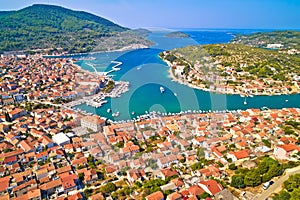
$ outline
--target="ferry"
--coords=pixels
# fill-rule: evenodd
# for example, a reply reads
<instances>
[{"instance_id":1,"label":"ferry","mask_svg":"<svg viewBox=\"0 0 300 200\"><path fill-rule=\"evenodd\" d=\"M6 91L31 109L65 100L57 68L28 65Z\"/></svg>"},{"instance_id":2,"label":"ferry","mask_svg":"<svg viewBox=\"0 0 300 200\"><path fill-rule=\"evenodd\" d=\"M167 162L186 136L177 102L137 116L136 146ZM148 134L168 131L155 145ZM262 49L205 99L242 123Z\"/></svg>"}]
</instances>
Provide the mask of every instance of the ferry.
<instances>
[{"instance_id":1,"label":"ferry","mask_svg":"<svg viewBox=\"0 0 300 200\"><path fill-rule=\"evenodd\" d=\"M163 93L166 91L164 89L161 85L160 90L160 92Z\"/></svg>"}]
</instances>

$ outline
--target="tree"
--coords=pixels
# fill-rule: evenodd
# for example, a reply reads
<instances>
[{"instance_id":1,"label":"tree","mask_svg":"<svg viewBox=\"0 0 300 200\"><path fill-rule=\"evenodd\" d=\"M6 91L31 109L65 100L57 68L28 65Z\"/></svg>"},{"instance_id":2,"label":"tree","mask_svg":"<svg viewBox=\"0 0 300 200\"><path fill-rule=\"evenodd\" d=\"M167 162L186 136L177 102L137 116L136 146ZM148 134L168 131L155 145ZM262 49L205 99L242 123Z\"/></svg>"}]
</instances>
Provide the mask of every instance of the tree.
<instances>
[{"instance_id":1,"label":"tree","mask_svg":"<svg viewBox=\"0 0 300 200\"><path fill-rule=\"evenodd\" d=\"M295 189L300 187L300 174L294 174L296 175L291 175L288 179L288 180L284 182L285 189L290 192L291 192Z\"/></svg>"},{"instance_id":2,"label":"tree","mask_svg":"<svg viewBox=\"0 0 300 200\"><path fill-rule=\"evenodd\" d=\"M291 196L290 200L299 200L300 198L300 188L297 188L296 190L295 188L293 192L291 192Z\"/></svg>"},{"instance_id":3,"label":"tree","mask_svg":"<svg viewBox=\"0 0 300 200\"><path fill-rule=\"evenodd\" d=\"M92 189L85 189L84 192L83 192L85 197L87 198L91 196L92 194Z\"/></svg>"},{"instance_id":4,"label":"tree","mask_svg":"<svg viewBox=\"0 0 300 200\"><path fill-rule=\"evenodd\" d=\"M260 174L256 171L253 171L249 172L245 175L244 182L246 186L250 186L253 187L257 186L261 184L261 179Z\"/></svg>"},{"instance_id":5,"label":"tree","mask_svg":"<svg viewBox=\"0 0 300 200\"><path fill-rule=\"evenodd\" d=\"M290 200L291 196L287 191L283 190L280 192L281 193L275 195L273 199L274 200Z\"/></svg>"},{"instance_id":6,"label":"tree","mask_svg":"<svg viewBox=\"0 0 300 200\"><path fill-rule=\"evenodd\" d=\"M124 141L122 141L118 143L115 145L119 148L123 148L124 146Z\"/></svg>"},{"instance_id":7,"label":"tree","mask_svg":"<svg viewBox=\"0 0 300 200\"><path fill-rule=\"evenodd\" d=\"M202 148L198 148L197 150L197 154L198 158L206 156L205 155L205 153L203 149Z\"/></svg>"},{"instance_id":8,"label":"tree","mask_svg":"<svg viewBox=\"0 0 300 200\"><path fill-rule=\"evenodd\" d=\"M238 188L245 188L244 177L243 175L235 175L232 177L231 184L229 184L233 187Z\"/></svg>"},{"instance_id":9,"label":"tree","mask_svg":"<svg viewBox=\"0 0 300 200\"><path fill-rule=\"evenodd\" d=\"M261 174L265 174L267 172L269 168L266 162L262 161L258 164L258 166L257 171Z\"/></svg>"},{"instance_id":10,"label":"tree","mask_svg":"<svg viewBox=\"0 0 300 200\"><path fill-rule=\"evenodd\" d=\"M100 192L105 193L110 193L116 190L117 187L116 186L114 183L108 182L110 183L108 183L105 185L101 187L100 188Z\"/></svg>"},{"instance_id":11,"label":"tree","mask_svg":"<svg viewBox=\"0 0 300 200\"><path fill-rule=\"evenodd\" d=\"M141 188L142 187L142 183L139 181L137 181L133 184L139 188Z\"/></svg>"},{"instance_id":12,"label":"tree","mask_svg":"<svg viewBox=\"0 0 300 200\"><path fill-rule=\"evenodd\" d=\"M80 164L77 168L77 170L79 170L85 168L85 166L81 165Z\"/></svg>"},{"instance_id":13,"label":"tree","mask_svg":"<svg viewBox=\"0 0 300 200\"><path fill-rule=\"evenodd\" d=\"M84 175L85 177L84 173L79 173L78 176L79 180L83 181L84 179Z\"/></svg>"},{"instance_id":14,"label":"tree","mask_svg":"<svg viewBox=\"0 0 300 200\"><path fill-rule=\"evenodd\" d=\"M232 170L236 170L237 168L237 166L233 163L229 165L229 169Z\"/></svg>"},{"instance_id":15,"label":"tree","mask_svg":"<svg viewBox=\"0 0 300 200\"><path fill-rule=\"evenodd\" d=\"M200 195L199 194L200 199L205 199L211 196L209 193L205 192L203 193Z\"/></svg>"},{"instance_id":16,"label":"tree","mask_svg":"<svg viewBox=\"0 0 300 200\"><path fill-rule=\"evenodd\" d=\"M194 163L193 166L192 164L190 168L194 171L200 169L204 168L203 167L201 162L196 162L198 163Z\"/></svg>"},{"instance_id":17,"label":"tree","mask_svg":"<svg viewBox=\"0 0 300 200\"><path fill-rule=\"evenodd\" d=\"M268 171L268 174L269 172L272 176L273 177L282 175L282 166L279 164L275 164L271 165Z\"/></svg>"},{"instance_id":18,"label":"tree","mask_svg":"<svg viewBox=\"0 0 300 200\"><path fill-rule=\"evenodd\" d=\"M89 168L95 168L96 166L95 167L94 157L90 154L87 159L88 160L88 164Z\"/></svg>"}]
</instances>

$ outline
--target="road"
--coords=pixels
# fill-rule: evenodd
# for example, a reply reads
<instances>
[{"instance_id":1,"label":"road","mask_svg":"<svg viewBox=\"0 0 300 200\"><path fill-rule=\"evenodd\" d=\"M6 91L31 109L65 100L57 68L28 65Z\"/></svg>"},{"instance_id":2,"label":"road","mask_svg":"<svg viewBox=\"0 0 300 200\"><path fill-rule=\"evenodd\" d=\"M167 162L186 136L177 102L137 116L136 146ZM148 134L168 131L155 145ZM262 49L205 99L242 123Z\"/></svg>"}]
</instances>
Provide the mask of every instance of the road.
<instances>
[{"instance_id":1,"label":"road","mask_svg":"<svg viewBox=\"0 0 300 200\"><path fill-rule=\"evenodd\" d=\"M289 177L290 176L295 174L300 173L300 166L297 167L289 169L286 170L284 175L281 177L272 185L266 190L261 194L256 196L254 199L255 200L263 200L267 198L273 193L280 190L278 189L282 188L281 187L284 181L286 181Z\"/></svg>"}]
</instances>

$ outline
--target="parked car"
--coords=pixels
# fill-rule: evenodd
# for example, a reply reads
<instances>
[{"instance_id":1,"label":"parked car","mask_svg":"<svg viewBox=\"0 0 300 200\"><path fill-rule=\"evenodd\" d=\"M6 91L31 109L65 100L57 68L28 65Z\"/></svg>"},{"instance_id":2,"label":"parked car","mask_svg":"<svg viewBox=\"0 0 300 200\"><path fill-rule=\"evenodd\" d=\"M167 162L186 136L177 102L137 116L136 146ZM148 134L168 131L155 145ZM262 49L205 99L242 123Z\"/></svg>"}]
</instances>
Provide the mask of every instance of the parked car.
<instances>
[{"instance_id":1,"label":"parked car","mask_svg":"<svg viewBox=\"0 0 300 200\"><path fill-rule=\"evenodd\" d=\"M272 179L271 181L264 183L263 188L265 190L269 188L269 186L270 186L275 183L274 182Z\"/></svg>"},{"instance_id":2,"label":"parked car","mask_svg":"<svg viewBox=\"0 0 300 200\"><path fill-rule=\"evenodd\" d=\"M267 181L265 184L264 182L263 188L264 190L268 189L268 188L270 185L269 181L268 183Z\"/></svg>"}]
</instances>

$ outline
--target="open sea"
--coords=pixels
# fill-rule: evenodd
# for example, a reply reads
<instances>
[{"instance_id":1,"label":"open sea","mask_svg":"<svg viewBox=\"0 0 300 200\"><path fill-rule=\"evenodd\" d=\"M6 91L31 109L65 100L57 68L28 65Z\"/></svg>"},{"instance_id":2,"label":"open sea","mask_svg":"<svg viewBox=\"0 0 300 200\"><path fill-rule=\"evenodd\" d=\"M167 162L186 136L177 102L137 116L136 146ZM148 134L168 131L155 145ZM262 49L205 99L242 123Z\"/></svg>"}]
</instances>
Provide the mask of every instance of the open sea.
<instances>
[{"instance_id":1,"label":"open sea","mask_svg":"<svg viewBox=\"0 0 300 200\"><path fill-rule=\"evenodd\" d=\"M76 63L84 69L93 72L94 70L89 64L93 64L98 71L109 71L113 65L110 61L118 61L124 63L120 66L121 70L110 73L114 80L129 81L130 85L129 91L123 94L118 98L109 98L107 103L99 108L95 108L82 104L76 107L78 108L116 121L132 119L147 112L154 111L158 111L162 113L178 113L182 111L187 111L200 110L205 111L216 110L232 110L267 107L270 108L300 107L300 95L259 96L243 98L239 95L229 95L217 94L191 88L173 81L168 76L168 66L157 56L160 52L190 45L222 43L227 43L234 37L233 34L248 34L265 30L211 29L183 29L182 31L190 35L190 38L169 38L164 36L169 30L154 31L149 35L149 39L156 43L150 48L126 51L121 52L96 53L88 55L96 58L96 60L81 60ZM115 111L121 114L117 117L111 117ZM163 94L159 91L161 86L166 90ZM106 112L110 108L112 112ZM243 104L246 100L247 104Z\"/></svg>"}]
</instances>

